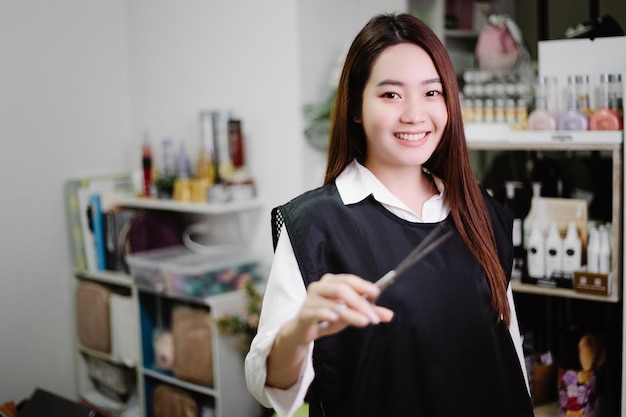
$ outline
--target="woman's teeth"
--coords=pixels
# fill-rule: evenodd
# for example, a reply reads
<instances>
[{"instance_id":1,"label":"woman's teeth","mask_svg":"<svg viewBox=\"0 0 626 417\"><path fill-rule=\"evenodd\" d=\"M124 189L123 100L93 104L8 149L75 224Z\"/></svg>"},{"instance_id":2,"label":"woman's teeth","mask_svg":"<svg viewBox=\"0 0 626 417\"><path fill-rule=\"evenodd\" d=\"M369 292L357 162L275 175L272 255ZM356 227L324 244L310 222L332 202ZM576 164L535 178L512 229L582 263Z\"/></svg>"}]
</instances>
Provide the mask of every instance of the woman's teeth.
<instances>
[{"instance_id":1,"label":"woman's teeth","mask_svg":"<svg viewBox=\"0 0 626 417\"><path fill-rule=\"evenodd\" d=\"M400 134L396 134L396 137L403 140L414 141L420 140L426 136L426 133L413 134L409 134L401 133Z\"/></svg>"}]
</instances>

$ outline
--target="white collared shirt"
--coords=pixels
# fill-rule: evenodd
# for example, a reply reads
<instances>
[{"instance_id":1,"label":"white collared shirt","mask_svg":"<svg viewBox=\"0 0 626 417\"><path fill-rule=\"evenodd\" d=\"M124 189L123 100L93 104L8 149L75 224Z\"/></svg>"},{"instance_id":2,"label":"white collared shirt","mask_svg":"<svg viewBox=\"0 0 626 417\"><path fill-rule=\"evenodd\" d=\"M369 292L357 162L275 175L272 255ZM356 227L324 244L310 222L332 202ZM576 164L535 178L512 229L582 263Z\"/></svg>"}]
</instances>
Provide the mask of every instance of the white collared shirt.
<instances>
[{"instance_id":1,"label":"white collared shirt","mask_svg":"<svg viewBox=\"0 0 626 417\"><path fill-rule=\"evenodd\" d=\"M285 227L283 226L276 248L272 265L264 294L264 301L257 334L246 358L246 377L249 390L263 405L274 409L279 416L291 416L302 404L308 388L314 377L312 362L313 343L310 344L308 355L303 364L298 381L290 389L284 390L266 386L266 360L280 327L287 321L296 316L306 296L306 289ZM394 195L366 168L354 160L338 177L335 182L342 201L345 205L359 202L371 195L393 214L407 221L432 223L443 221L448 215L450 211L443 182L439 178L433 177L439 193L433 196L423 204L421 217L419 216ZM528 387L528 383L515 308L511 289L509 285L507 293L511 311L511 318L509 328Z\"/></svg>"}]
</instances>

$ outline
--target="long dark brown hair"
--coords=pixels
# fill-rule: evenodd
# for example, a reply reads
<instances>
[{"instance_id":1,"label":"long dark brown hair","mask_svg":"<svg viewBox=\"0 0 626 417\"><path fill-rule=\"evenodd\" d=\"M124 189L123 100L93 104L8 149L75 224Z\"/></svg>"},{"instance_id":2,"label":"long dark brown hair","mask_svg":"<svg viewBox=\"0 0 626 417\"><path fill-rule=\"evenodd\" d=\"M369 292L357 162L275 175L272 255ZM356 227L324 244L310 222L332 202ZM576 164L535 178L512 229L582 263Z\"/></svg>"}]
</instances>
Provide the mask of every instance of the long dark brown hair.
<instances>
[{"instance_id":1,"label":"long dark brown hair","mask_svg":"<svg viewBox=\"0 0 626 417\"><path fill-rule=\"evenodd\" d=\"M499 261L495 239L487 209L480 189L470 164L462 120L456 75L445 47L434 32L422 21L408 14L384 14L373 17L357 35L347 54L339 83L331 119L330 139L325 184L333 182L346 166L356 159L363 164L367 151L365 133L359 120L361 115L362 95L374 62L381 52L390 46L402 43L413 43L424 49L430 56L441 79L448 113L448 121L440 142L424 167L443 181L447 191L453 221L463 241L484 268L491 291L491 304L508 326L510 319L510 309L507 298L505 274Z\"/></svg>"}]
</instances>

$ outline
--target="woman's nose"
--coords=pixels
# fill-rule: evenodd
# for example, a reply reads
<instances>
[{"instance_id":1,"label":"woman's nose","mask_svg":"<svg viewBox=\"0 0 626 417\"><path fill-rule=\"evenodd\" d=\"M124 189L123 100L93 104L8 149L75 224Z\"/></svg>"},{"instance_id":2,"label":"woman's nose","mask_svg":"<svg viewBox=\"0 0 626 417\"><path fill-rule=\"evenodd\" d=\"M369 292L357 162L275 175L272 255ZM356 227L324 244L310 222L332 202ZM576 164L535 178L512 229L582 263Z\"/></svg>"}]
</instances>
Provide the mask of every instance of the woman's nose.
<instances>
[{"instance_id":1,"label":"woman's nose","mask_svg":"<svg viewBox=\"0 0 626 417\"><path fill-rule=\"evenodd\" d=\"M401 123L409 123L413 124L418 123L425 121L426 117L426 113L424 109L423 103L418 100L407 100L400 119Z\"/></svg>"}]
</instances>

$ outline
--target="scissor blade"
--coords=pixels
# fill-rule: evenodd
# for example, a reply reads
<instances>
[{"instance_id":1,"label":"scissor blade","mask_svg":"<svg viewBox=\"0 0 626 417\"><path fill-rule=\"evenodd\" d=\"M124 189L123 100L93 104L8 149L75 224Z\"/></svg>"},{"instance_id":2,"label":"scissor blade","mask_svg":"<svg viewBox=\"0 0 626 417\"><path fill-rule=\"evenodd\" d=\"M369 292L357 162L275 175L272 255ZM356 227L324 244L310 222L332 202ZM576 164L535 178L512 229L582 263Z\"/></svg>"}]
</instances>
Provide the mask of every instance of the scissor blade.
<instances>
[{"instance_id":1,"label":"scissor blade","mask_svg":"<svg viewBox=\"0 0 626 417\"><path fill-rule=\"evenodd\" d=\"M381 291L385 289L385 288L393 283L397 274L395 270L391 270L388 272L375 282L375 285L379 287Z\"/></svg>"},{"instance_id":2,"label":"scissor blade","mask_svg":"<svg viewBox=\"0 0 626 417\"><path fill-rule=\"evenodd\" d=\"M452 235L452 230L450 230L438 237L431 243L425 246L421 244L412 250L400 263L396 268L388 272L374 283L380 288L381 292L393 283L399 275L415 264L421 259L441 244ZM424 240L432 240L431 235L435 232L431 232ZM376 300L372 300L373 303Z\"/></svg>"},{"instance_id":3,"label":"scissor blade","mask_svg":"<svg viewBox=\"0 0 626 417\"><path fill-rule=\"evenodd\" d=\"M427 246L422 249L418 248L414 249L395 269L397 275L401 274L414 265L425 256L441 244L452 235L452 230L448 230L446 233L440 236L435 240ZM419 251L415 249L421 249Z\"/></svg>"}]
</instances>

